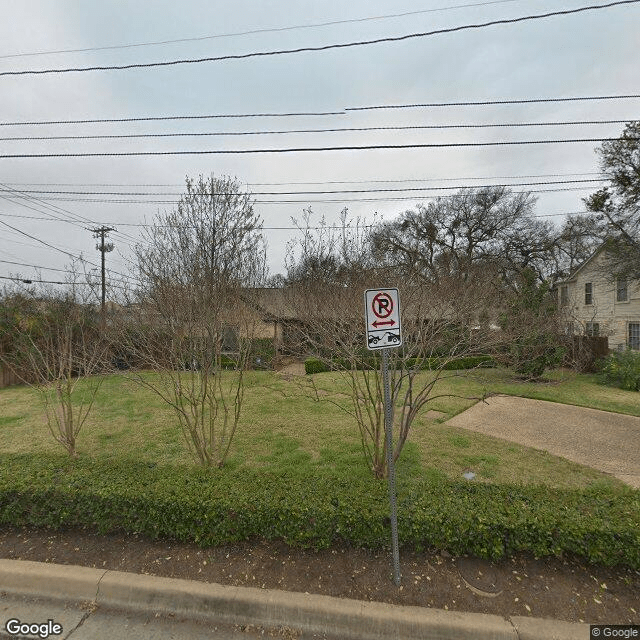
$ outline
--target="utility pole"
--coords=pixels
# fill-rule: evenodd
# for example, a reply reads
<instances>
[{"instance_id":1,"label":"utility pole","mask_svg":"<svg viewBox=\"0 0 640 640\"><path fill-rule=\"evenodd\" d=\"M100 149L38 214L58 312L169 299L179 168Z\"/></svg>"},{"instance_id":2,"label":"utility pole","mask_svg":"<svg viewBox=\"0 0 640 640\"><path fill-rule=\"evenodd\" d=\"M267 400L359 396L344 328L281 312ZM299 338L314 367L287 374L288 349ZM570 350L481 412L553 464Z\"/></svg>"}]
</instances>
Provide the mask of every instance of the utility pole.
<instances>
[{"instance_id":1,"label":"utility pole","mask_svg":"<svg viewBox=\"0 0 640 640\"><path fill-rule=\"evenodd\" d=\"M105 261L105 254L113 250L114 248L114 244L105 242L106 235L112 231L116 231L116 229L108 227L102 226L96 229L90 229L94 233L94 237L100 240L100 241L95 248L101 252L101 326L103 330L106 325L106 284Z\"/></svg>"}]
</instances>

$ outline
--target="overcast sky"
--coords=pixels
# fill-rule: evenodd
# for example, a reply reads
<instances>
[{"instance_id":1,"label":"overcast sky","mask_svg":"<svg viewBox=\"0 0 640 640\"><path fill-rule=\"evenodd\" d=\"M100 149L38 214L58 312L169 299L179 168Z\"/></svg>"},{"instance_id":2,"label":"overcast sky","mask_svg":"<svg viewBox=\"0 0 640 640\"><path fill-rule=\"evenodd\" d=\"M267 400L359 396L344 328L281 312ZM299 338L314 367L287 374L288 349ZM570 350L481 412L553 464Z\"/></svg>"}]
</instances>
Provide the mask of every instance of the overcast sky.
<instances>
[{"instance_id":1,"label":"overcast sky","mask_svg":"<svg viewBox=\"0 0 640 640\"><path fill-rule=\"evenodd\" d=\"M640 99L361 110L345 110L354 107L639 94L640 2L580 13L350 48L158 67L32 75L1 75L8 71L118 65L223 56L370 40L604 4L604 0L428 0L325 2L309 1L115 1L83 3L60 0L4 0L0 25L0 123L0 155L241 149L451 143L617 137L624 124L451 129L421 129L226 136L68 140L5 140L10 137L239 132L319 129L640 119ZM345 205L353 217L389 219L443 191L402 191L320 195L295 192L386 189L598 179L597 142L474 147L350 150L312 152L64 158L0 158L0 220L50 244L99 264L99 255L88 227L104 224L117 227L107 264L124 274L140 226L177 199L187 175L233 175L254 192L287 192L291 195L256 195L256 208L267 227L286 227L310 205L316 217L334 222ZM0 224L0 273L36 277L34 268L7 264L12 261L63 269L70 258ZM582 199L599 185L582 182L520 188L573 190L540 192L535 213L560 223L565 213L583 211ZM337 114L48 125L5 125L17 122L270 113L274 114L336 112ZM282 272L286 244L295 231L265 229L271 272ZM158 193L137 196L16 193L12 190ZM41 270L42 279L60 280L61 272ZM135 199L136 203L104 202Z\"/></svg>"}]
</instances>

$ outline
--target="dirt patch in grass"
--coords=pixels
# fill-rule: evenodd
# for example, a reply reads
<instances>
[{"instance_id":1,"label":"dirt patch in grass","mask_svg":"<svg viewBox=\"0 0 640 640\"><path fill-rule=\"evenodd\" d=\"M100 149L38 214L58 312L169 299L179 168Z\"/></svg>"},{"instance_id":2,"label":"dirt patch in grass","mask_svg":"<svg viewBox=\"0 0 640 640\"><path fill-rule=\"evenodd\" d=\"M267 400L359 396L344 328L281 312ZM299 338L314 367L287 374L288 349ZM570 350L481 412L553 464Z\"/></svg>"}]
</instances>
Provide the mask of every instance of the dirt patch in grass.
<instances>
[{"instance_id":1,"label":"dirt patch in grass","mask_svg":"<svg viewBox=\"0 0 640 640\"><path fill-rule=\"evenodd\" d=\"M424 413L424 418L427 420L431 420L435 421L444 419L448 417L448 414L440 411L434 410L429 410Z\"/></svg>"},{"instance_id":2,"label":"dirt patch in grass","mask_svg":"<svg viewBox=\"0 0 640 640\"><path fill-rule=\"evenodd\" d=\"M296 362L292 363L288 363L277 370L277 373L281 375L286 379L287 377L302 376L306 375L305 366L303 362Z\"/></svg>"},{"instance_id":3,"label":"dirt patch in grass","mask_svg":"<svg viewBox=\"0 0 640 640\"><path fill-rule=\"evenodd\" d=\"M153 541L134 535L101 535L75 530L53 533L47 531L1 527L0 532L0 558L17 559L83 566L232 585L312 593L396 604L512 616L518 615L586 623L640 623L638 596L640 592L640 571L591 566L574 559L539 559L523 556L497 562L465 557L452 557L446 553L401 551L402 584L399 590L392 581L390 554L343 547L318 551L294 549L280 542L257 541L206 549L184 543Z\"/></svg>"}]
</instances>

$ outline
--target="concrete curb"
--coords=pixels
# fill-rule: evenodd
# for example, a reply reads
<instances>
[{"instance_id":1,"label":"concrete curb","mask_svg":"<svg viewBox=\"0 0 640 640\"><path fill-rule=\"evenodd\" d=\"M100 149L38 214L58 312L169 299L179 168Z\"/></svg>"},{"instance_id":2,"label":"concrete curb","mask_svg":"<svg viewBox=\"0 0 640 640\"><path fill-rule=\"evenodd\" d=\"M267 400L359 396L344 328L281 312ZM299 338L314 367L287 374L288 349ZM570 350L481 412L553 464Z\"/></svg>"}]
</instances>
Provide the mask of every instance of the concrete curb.
<instances>
[{"instance_id":1,"label":"concrete curb","mask_svg":"<svg viewBox=\"0 0 640 640\"><path fill-rule=\"evenodd\" d=\"M495 615L455 612L417 607L401 606L274 590L238 587L88 568L27 561L0 559L0 590L15 595L76 602L89 601L108 608L135 611L167 613L231 624L252 624L267 627L283 626L300 629L309 633L321 633L356 640L421 639L448 640L582 640L589 636L589 625L519 617L508 620Z\"/></svg>"}]
</instances>

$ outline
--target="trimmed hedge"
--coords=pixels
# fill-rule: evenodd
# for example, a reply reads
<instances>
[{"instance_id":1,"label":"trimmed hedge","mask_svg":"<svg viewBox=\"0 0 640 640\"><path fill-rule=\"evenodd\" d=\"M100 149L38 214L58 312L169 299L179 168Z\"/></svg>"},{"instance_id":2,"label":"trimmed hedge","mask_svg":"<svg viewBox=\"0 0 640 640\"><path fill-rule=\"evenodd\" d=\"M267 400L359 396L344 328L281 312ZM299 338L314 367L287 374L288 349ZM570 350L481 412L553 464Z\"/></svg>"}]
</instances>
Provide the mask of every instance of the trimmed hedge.
<instances>
[{"instance_id":1,"label":"trimmed hedge","mask_svg":"<svg viewBox=\"0 0 640 640\"><path fill-rule=\"evenodd\" d=\"M324 361L317 358L307 358L305 361L305 374L311 374L327 372L331 370L329 365Z\"/></svg>"},{"instance_id":2,"label":"trimmed hedge","mask_svg":"<svg viewBox=\"0 0 640 640\"><path fill-rule=\"evenodd\" d=\"M253 538L280 539L294 546L325 548L335 543L375 549L389 546L388 501L387 484L362 475L343 479L323 470L279 473L246 469L205 470L194 467L159 467L133 462L98 461L54 456L14 454L0 457L0 524L53 528L84 527L102 532L123 531L211 546ZM438 476L400 479L398 486L399 537L404 547L445 549L454 555L466 554L495 559L523 551L539 556L573 553L591 562L640 568L640 491L600 485L580 490L563 490L537 486L507 486L455 481Z\"/></svg>"},{"instance_id":3,"label":"trimmed hedge","mask_svg":"<svg viewBox=\"0 0 640 640\"><path fill-rule=\"evenodd\" d=\"M418 367L422 370L436 370L440 369L447 370L462 370L480 367L496 367L494 359L490 356L484 355L473 356L455 357L450 359L443 357L434 357L422 359L410 359L408 364L409 368Z\"/></svg>"},{"instance_id":4,"label":"trimmed hedge","mask_svg":"<svg viewBox=\"0 0 640 640\"><path fill-rule=\"evenodd\" d=\"M436 357L419 359L413 358L405 360L405 366L409 369L432 370L461 370L479 367L495 367L495 361L491 356L485 355L451 358L451 359ZM311 374L327 372L333 369L351 369L351 364L348 360L341 358L332 358L330 365L327 361L312 357L305 360L305 373ZM379 361L373 356L367 356L360 359L356 364L356 369L370 369L379 365Z\"/></svg>"}]
</instances>

